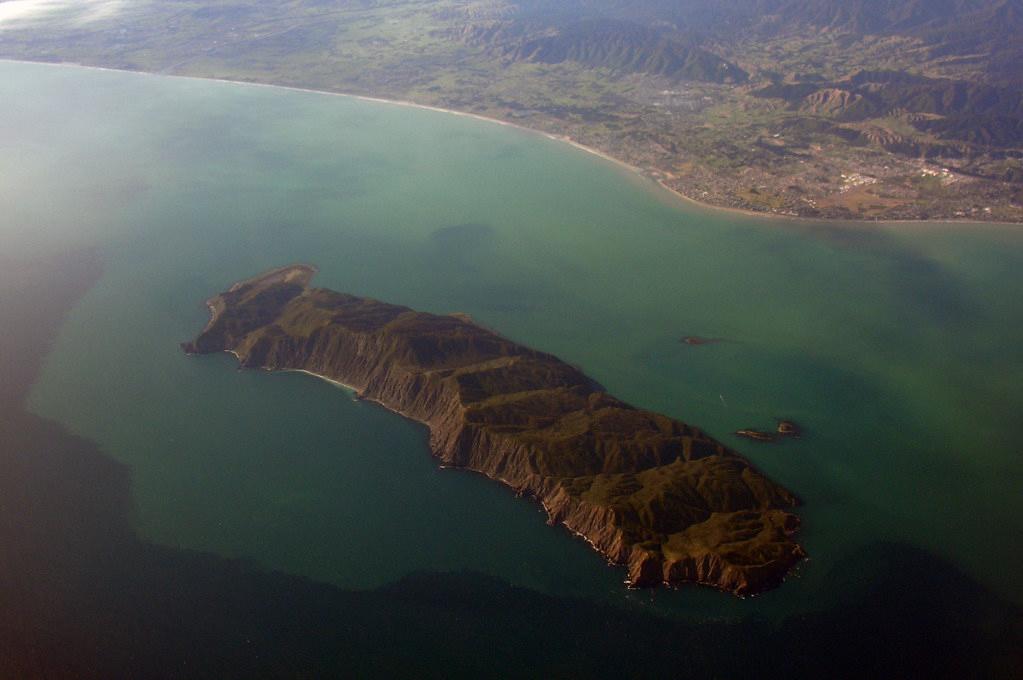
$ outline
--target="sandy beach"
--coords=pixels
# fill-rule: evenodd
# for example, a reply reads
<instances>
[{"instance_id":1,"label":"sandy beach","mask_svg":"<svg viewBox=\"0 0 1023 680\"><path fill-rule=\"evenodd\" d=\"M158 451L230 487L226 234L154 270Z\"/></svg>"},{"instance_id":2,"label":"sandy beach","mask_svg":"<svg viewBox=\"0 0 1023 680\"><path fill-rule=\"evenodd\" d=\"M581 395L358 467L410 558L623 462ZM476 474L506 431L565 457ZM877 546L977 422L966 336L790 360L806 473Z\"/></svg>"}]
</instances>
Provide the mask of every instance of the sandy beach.
<instances>
[{"instance_id":1,"label":"sandy beach","mask_svg":"<svg viewBox=\"0 0 1023 680\"><path fill-rule=\"evenodd\" d=\"M566 136L553 134L508 121L479 114L418 103L407 100L399 100L349 93L259 82L151 72L90 65L73 62L49 62L0 58L0 62L17 63L135 74L146 76L175 78L196 81L209 81L245 86L340 97L381 104L424 110L470 118L542 136L550 140L563 143L636 174L677 199L703 209L764 219L792 221L858 227L868 224L887 225L922 224L968 224L975 225L1020 227L1021 223L1000 221L979 221L960 218L935 220L928 219L912 220L843 219L816 218L793 215L749 210L712 204L691 197L669 186L662 180L651 177L641 168L614 157L598 149L584 145Z\"/></svg>"}]
</instances>

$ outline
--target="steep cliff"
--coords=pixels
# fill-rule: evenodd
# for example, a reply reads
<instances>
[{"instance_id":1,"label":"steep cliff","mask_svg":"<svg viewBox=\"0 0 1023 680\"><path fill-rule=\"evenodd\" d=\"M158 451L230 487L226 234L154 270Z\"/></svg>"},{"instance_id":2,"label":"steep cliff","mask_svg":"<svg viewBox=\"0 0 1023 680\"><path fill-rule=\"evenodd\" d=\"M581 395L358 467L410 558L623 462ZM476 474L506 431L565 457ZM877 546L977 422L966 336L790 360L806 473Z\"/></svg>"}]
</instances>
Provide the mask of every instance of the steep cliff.
<instances>
[{"instance_id":1,"label":"steep cliff","mask_svg":"<svg viewBox=\"0 0 1023 680\"><path fill-rule=\"evenodd\" d=\"M805 553L791 538L800 521L787 510L798 503L790 492L765 478L745 460L691 425L620 402L575 368L554 357L510 341L459 316L442 316L309 286L315 268L295 264L240 283L208 302L213 317L197 339L182 346L189 353L233 352L244 367L305 370L348 384L368 398L429 427L432 452L446 465L478 471L542 502L552 523L563 523L613 562L628 566L630 582L636 586L698 582L743 595L775 586Z\"/></svg>"}]
</instances>

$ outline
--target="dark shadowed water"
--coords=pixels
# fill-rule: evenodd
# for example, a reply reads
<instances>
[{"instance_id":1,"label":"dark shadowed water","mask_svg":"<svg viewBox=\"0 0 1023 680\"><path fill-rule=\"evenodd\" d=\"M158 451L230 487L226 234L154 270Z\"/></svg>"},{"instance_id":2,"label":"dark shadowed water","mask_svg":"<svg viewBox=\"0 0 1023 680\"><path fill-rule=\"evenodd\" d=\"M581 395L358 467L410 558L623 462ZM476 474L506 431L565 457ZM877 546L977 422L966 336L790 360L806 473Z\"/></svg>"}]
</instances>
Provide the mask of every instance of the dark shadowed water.
<instances>
[{"instance_id":1,"label":"dark shadowed water","mask_svg":"<svg viewBox=\"0 0 1023 680\"><path fill-rule=\"evenodd\" d=\"M731 676L762 666L770 674L887 668L956 670L952 660L1010 670L1023 580L1013 562L1023 549L1019 405L1023 403L1023 231L975 225L856 227L755 220L681 205L610 165L541 137L464 118L340 98L235 85L21 64L0 64L0 177L4 325L25 332L4 346L6 503L1 507L15 546L4 591L24 614L2 631L18 669L47 668L41 650L63 649L54 663L144 672L193 648L199 674L260 667L336 669L356 657L364 668L481 670L470 650L484 646L518 674L538 667L609 673L648 666L652 674L678 663ZM187 358L177 348L206 322L202 300L240 278L295 260L319 265L318 284L438 312L464 312L507 335L580 365L615 394L702 426L736 447L804 498L802 537L812 557L780 590L746 601L704 590L632 594L586 545L546 525L536 507L477 475L439 470L427 454L423 429L307 375L236 371L231 357ZM769 427L777 417L795 418L807 431L802 440L765 448L731 437L737 427ZM678 342L687 334L724 339L701 347ZM36 380L42 338L53 340Z\"/></svg>"}]
</instances>

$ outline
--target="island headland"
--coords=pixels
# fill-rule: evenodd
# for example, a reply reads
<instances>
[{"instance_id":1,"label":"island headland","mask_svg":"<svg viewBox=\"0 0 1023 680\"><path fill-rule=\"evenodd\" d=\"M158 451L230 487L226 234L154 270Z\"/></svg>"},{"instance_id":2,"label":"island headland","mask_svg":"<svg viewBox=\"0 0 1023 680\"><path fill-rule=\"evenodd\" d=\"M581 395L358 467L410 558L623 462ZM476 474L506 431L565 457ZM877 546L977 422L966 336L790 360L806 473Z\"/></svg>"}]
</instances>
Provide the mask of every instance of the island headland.
<instances>
[{"instance_id":1,"label":"island headland","mask_svg":"<svg viewBox=\"0 0 1023 680\"><path fill-rule=\"evenodd\" d=\"M543 503L551 524L562 524L583 538L612 563L627 566L629 583L635 587L699 583L744 596L777 586L806 553L792 538L799 525L796 495L768 479L742 457L689 424L621 402L580 371L552 355L522 346L461 316L437 315L308 285L317 269L293 264L238 283L208 301L212 318L197 338L181 346L189 354L234 353L242 367L305 371L354 387L361 396L429 427L431 452L446 466L477 471Z\"/></svg>"}]
</instances>

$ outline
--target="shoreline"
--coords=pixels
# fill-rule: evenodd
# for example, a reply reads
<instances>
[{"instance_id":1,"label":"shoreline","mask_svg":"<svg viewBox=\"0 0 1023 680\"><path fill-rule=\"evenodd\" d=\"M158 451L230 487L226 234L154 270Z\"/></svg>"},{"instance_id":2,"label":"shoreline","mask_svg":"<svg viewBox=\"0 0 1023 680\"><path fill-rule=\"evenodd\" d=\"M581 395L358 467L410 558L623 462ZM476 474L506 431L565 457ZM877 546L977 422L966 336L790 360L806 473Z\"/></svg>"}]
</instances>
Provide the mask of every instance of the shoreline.
<instances>
[{"instance_id":1,"label":"shoreline","mask_svg":"<svg viewBox=\"0 0 1023 680\"><path fill-rule=\"evenodd\" d=\"M473 471L541 504L551 526L563 526L612 565L628 567L626 582L630 587L676 587L689 582L745 597L777 586L806 553L792 537L799 525L797 496L767 479L742 455L678 420L669 432L649 421L651 414L620 403L593 384L583 387L586 395L606 398L613 417L626 419L606 432L603 417L584 416L585 430L598 439L617 440L622 427L635 427L639 433L652 432L657 442L690 441L712 447L679 468L657 457L646 468L641 458L614 463L625 473L664 468L642 478L642 486L667 484L671 490L692 487L692 476L742 488L749 482L733 480L729 473L737 465L760 481L772 494L759 504L717 493L704 500L717 513L755 512L765 523L752 537L728 524L722 529L742 544L737 550L760 550L765 545L777 546L771 556L751 566L710 550L691 559L687 550L663 551L654 538L638 552L627 528L648 526L653 520L622 518L611 503L582 499L563 483L562 468L546 468L531 461L549 451L560 451L557 437L524 443L502 437L503 414L480 410L484 417L478 421L470 417L475 401L466 401L458 386L432 370L430 361L412 360L397 373L379 359L390 356L395 336L385 325L368 329L344 325L345 299L335 306L287 287L306 272L305 265L291 265L295 275L279 268L241 282L213 299L234 318L255 319L262 325L215 329L182 346L202 354L229 353L241 368L262 368L264 373L301 373L358 392L352 399L369 401L426 429L428 450L440 467ZM550 354L488 387L494 395L517 393L524 386L557 393L565 384L582 386L586 377ZM481 330L463 333L489 347L481 354L455 348L467 375L487 374L493 360L521 353L522 347ZM328 342L311 346L298 340L308 334L308 324L294 326L285 321L309 310L331 335ZM582 475L599 473L607 467L587 443L575 444L583 463L566 469ZM437 337L435 327L412 324L402 332L398 347L415 348L419 341ZM360 299L388 319L412 310L366 298ZM558 418L586 410L570 398L564 404L559 398L554 405ZM328 358L341 347L356 352L360 357L337 364ZM347 383L350 378L375 387L367 392ZM713 457L737 461L722 468ZM469 321L461 319L463 330L472 327Z\"/></svg>"},{"instance_id":2,"label":"shoreline","mask_svg":"<svg viewBox=\"0 0 1023 680\"><path fill-rule=\"evenodd\" d=\"M364 401L375 405L389 412L426 428L429 433L430 428L428 424L401 411L385 404L379 400L362 396L361 391L350 385L306 369L261 367L267 373L292 373L303 374L326 382L334 386L353 393L351 397L353 401ZM427 448L430 456L437 463L440 470L453 470L470 472L496 482L514 491L517 498L523 495L522 489L503 477L492 477L484 472L467 467L461 467L444 464L428 444ZM585 541L611 568L624 569L623 565L617 563L591 539L584 534L559 521L558 525L572 535ZM542 499L534 496L550 524L553 516L551 509ZM232 356L239 362L239 369L243 368L240 355L234 349L226 349L222 351ZM633 589L626 570L626 576L623 582L628 588ZM716 587L714 583L697 581L697 585ZM754 595L737 596L742 600Z\"/></svg>"},{"instance_id":3,"label":"shoreline","mask_svg":"<svg viewBox=\"0 0 1023 680\"><path fill-rule=\"evenodd\" d=\"M370 401L374 403L381 403L373 400L363 398L357 388L347 384L317 373L304 369L299 369L287 368L281 369L262 367L268 373L298 373L313 377L322 380L346 391L351 392L353 401ZM244 368L241 364L242 359L238 353L231 349L227 349L222 351L234 357L239 363L239 368ZM407 416L391 409L383 408L408 418ZM194 356L187 353L186 356Z\"/></svg>"},{"instance_id":4,"label":"shoreline","mask_svg":"<svg viewBox=\"0 0 1023 680\"><path fill-rule=\"evenodd\" d=\"M364 400L359 395L359 390L352 386L342 382L332 379L320 374L304 369L265 369L269 372L292 373L298 373L303 374L317 378L327 382L336 387L352 393L352 397L354 401L359 401ZM237 354L229 350L225 350L233 354L237 359Z\"/></svg>"},{"instance_id":5,"label":"shoreline","mask_svg":"<svg viewBox=\"0 0 1023 680\"><path fill-rule=\"evenodd\" d=\"M199 81L214 82L345 98L368 102L436 112L474 119L511 128L563 143L634 173L679 200L702 209L763 219L782 220L855 227L872 224L880 226L946 224L1015 227L1023 227L1023 222L999 221L981 221L962 218L884 220L861 218L845 219L791 215L715 205L691 197L667 185L663 180L652 177L643 169L598 149L584 145L567 136L554 134L501 119L474 113L414 102L410 100L390 99L374 96L254 81L176 74L92 65L65 61L56 62L20 59L0 58L0 63L9 63L82 69Z\"/></svg>"}]
</instances>

